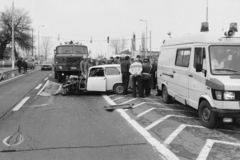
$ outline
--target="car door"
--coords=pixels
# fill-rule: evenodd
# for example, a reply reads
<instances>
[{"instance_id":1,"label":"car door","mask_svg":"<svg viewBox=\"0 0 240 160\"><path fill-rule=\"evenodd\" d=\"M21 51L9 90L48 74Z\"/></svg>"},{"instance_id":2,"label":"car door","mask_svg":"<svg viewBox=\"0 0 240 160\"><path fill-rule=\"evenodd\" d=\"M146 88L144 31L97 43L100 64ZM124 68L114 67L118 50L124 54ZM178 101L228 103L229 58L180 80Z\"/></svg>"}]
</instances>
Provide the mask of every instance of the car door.
<instances>
[{"instance_id":1,"label":"car door","mask_svg":"<svg viewBox=\"0 0 240 160\"><path fill-rule=\"evenodd\" d=\"M91 68L88 75L87 84L87 90L90 91L106 91L106 79L104 71L104 68L102 67L93 67L95 68Z\"/></svg>"},{"instance_id":2,"label":"car door","mask_svg":"<svg viewBox=\"0 0 240 160\"><path fill-rule=\"evenodd\" d=\"M173 70L173 88L173 92L175 92L174 98L180 102L184 104L188 101L188 84L189 76L188 78L189 70L189 65L191 52L191 48L184 48L182 49L178 49L177 52L174 69Z\"/></svg>"},{"instance_id":3,"label":"car door","mask_svg":"<svg viewBox=\"0 0 240 160\"><path fill-rule=\"evenodd\" d=\"M198 46L194 48L194 55L191 60L194 63L191 63L189 74L189 105L197 109L198 107L198 105L199 97L204 94L204 91L206 87L205 82L206 76L205 78L204 72L196 72L196 63L195 58L196 54L203 54L202 58L203 57L202 61L203 65L203 69L206 70L207 66L206 67L207 63L206 64L207 60L206 55L206 50L204 46Z\"/></svg>"},{"instance_id":4,"label":"car door","mask_svg":"<svg viewBox=\"0 0 240 160\"><path fill-rule=\"evenodd\" d=\"M120 70L120 66L118 67L112 66L107 67L105 68L106 82L106 90L113 90L114 85L118 83L122 83L122 76Z\"/></svg>"}]
</instances>

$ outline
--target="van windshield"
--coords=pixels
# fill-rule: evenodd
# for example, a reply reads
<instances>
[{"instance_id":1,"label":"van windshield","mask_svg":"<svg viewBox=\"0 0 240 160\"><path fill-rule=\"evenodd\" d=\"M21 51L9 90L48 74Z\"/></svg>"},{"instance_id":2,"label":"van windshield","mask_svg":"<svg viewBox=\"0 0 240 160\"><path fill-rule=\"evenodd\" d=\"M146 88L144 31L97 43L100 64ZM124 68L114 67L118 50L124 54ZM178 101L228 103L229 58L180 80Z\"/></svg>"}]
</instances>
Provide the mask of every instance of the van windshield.
<instances>
[{"instance_id":1,"label":"van windshield","mask_svg":"<svg viewBox=\"0 0 240 160\"><path fill-rule=\"evenodd\" d=\"M233 75L240 74L240 45L236 46L210 46L209 48L210 62L211 68L211 72L212 74L223 75Z\"/></svg>"}]
</instances>

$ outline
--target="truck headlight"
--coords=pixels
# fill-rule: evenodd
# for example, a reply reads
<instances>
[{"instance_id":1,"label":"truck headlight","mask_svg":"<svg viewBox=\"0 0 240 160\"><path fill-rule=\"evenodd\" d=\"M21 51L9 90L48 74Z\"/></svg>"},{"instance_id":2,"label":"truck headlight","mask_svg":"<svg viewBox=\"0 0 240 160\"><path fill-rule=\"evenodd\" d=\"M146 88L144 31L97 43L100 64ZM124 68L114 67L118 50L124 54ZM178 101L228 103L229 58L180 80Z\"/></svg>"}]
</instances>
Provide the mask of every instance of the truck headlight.
<instances>
[{"instance_id":1,"label":"truck headlight","mask_svg":"<svg viewBox=\"0 0 240 160\"><path fill-rule=\"evenodd\" d=\"M58 66L59 69L62 69L62 66Z\"/></svg>"},{"instance_id":2,"label":"truck headlight","mask_svg":"<svg viewBox=\"0 0 240 160\"><path fill-rule=\"evenodd\" d=\"M235 100L235 92L225 91L223 95L225 101L226 100Z\"/></svg>"}]
</instances>

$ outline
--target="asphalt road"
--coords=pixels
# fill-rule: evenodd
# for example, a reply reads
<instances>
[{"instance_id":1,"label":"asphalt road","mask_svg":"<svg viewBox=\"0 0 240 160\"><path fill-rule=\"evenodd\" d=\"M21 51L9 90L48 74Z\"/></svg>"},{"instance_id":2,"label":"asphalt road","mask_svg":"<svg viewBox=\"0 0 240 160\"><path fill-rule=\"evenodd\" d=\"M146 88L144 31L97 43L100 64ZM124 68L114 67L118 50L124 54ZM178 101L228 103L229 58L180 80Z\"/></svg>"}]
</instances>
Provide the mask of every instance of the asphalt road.
<instances>
[{"instance_id":1,"label":"asphalt road","mask_svg":"<svg viewBox=\"0 0 240 160\"><path fill-rule=\"evenodd\" d=\"M0 159L9 160L7 159L15 160L49 160L53 159L62 160L70 159L77 160L81 159L92 160L125 160L157 160L162 159L159 153L148 142L142 135L138 132L117 112L106 112L103 108L107 103L100 93L91 93L79 96L74 95L68 96L59 95L46 97L37 95L41 89L37 86L45 84L47 80L46 76L53 81L53 76L50 71L37 71L14 80L1 84L1 99L0 104L4 111L7 108L12 108L17 104L21 103L23 99L28 98L21 108L15 111L11 110L0 120L0 138L3 142L0 146Z\"/></svg>"}]
</instances>

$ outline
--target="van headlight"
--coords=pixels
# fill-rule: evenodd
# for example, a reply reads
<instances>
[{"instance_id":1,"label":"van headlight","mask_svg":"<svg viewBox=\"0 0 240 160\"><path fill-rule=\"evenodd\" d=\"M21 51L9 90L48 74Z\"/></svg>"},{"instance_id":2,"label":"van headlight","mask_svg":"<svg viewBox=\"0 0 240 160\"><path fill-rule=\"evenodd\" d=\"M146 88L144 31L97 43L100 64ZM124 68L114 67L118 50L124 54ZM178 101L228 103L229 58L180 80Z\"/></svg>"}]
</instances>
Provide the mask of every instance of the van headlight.
<instances>
[{"instance_id":1,"label":"van headlight","mask_svg":"<svg viewBox=\"0 0 240 160\"><path fill-rule=\"evenodd\" d=\"M226 100L235 100L235 92L225 91L223 95L225 101Z\"/></svg>"},{"instance_id":2,"label":"van headlight","mask_svg":"<svg viewBox=\"0 0 240 160\"><path fill-rule=\"evenodd\" d=\"M62 69L62 66L58 66L59 69Z\"/></svg>"},{"instance_id":3,"label":"van headlight","mask_svg":"<svg viewBox=\"0 0 240 160\"><path fill-rule=\"evenodd\" d=\"M213 98L216 100L223 100L227 101L236 100L235 97L236 93L235 95L235 92L231 91L225 91L213 90L212 94L213 92Z\"/></svg>"}]
</instances>

